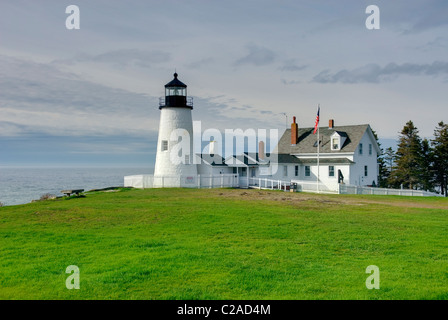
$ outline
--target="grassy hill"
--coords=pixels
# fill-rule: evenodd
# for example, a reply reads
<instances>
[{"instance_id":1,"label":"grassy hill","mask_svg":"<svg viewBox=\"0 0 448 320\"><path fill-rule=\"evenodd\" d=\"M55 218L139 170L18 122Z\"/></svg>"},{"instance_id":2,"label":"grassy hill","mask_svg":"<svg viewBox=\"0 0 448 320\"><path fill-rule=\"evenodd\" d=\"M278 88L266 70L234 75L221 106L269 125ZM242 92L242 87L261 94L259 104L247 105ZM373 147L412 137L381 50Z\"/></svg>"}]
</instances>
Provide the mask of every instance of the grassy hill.
<instances>
[{"instance_id":1,"label":"grassy hill","mask_svg":"<svg viewBox=\"0 0 448 320\"><path fill-rule=\"evenodd\" d=\"M321 195L275 191L224 189L197 190L193 189L159 189L137 190L121 189L115 192L93 192L82 198L51 200L24 205L0 208L0 299L448 299L448 199L386 196ZM80 268L80 290L67 290L65 268L73 264ZM380 290L367 290L365 284L368 275L364 271L371 264L380 268Z\"/></svg>"}]
</instances>

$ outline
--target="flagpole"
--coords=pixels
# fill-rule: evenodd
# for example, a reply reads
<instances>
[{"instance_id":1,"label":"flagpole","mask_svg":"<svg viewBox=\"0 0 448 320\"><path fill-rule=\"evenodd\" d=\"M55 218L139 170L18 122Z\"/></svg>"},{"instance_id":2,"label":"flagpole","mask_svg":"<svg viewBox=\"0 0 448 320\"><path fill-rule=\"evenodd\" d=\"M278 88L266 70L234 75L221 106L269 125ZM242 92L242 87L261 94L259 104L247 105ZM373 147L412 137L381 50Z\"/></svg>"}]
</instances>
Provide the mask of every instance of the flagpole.
<instances>
[{"instance_id":1,"label":"flagpole","mask_svg":"<svg viewBox=\"0 0 448 320\"><path fill-rule=\"evenodd\" d=\"M317 179L316 183L317 189L317 193L320 193L319 187L320 173L320 139L319 141L320 133L320 128L319 124L320 120L320 104L318 104L318 108L315 125L313 133L313 136L317 131Z\"/></svg>"},{"instance_id":2,"label":"flagpole","mask_svg":"<svg viewBox=\"0 0 448 320\"><path fill-rule=\"evenodd\" d=\"M320 192L319 187L320 169L320 142L319 144L320 130L319 132L320 127L319 122L320 124L320 118L317 124L317 162L317 193L319 193ZM320 103L318 106L318 111L320 108Z\"/></svg>"}]
</instances>

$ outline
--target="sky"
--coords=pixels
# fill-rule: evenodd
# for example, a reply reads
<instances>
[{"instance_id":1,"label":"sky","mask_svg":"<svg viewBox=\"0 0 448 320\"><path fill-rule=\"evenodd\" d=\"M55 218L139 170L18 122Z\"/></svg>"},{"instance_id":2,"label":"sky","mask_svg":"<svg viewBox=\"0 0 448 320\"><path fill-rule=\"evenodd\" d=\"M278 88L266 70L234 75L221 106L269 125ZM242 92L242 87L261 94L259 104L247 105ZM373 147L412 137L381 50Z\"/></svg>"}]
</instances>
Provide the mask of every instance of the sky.
<instances>
[{"instance_id":1,"label":"sky","mask_svg":"<svg viewBox=\"0 0 448 320\"><path fill-rule=\"evenodd\" d=\"M448 122L448 3L444 0L368 0L308 1L256 0L162 1L44 0L40 1L0 0L0 166L141 166L150 167L154 165L159 117L158 100L164 93L164 85L172 79L175 70L179 75L179 79L188 85L188 94L194 98L193 120L202 121L202 129L278 129L280 134L296 115L299 127L313 127L319 103L321 126L328 126L328 119L334 119L336 125L369 124L378 134L384 147L392 146L406 122L412 120L419 130L421 136L430 138L438 121ZM380 29L366 29L366 7L373 4L380 9ZM76 4L80 10L80 30L66 28L66 8Z\"/></svg>"}]
</instances>

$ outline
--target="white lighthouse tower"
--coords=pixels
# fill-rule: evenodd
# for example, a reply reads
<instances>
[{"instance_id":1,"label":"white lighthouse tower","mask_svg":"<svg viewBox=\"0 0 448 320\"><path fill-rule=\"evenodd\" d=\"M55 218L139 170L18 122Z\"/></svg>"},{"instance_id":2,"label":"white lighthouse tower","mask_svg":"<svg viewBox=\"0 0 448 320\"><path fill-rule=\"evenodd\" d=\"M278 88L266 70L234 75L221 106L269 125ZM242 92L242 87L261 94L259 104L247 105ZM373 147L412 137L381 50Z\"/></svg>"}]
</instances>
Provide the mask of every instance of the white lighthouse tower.
<instances>
[{"instance_id":1,"label":"white lighthouse tower","mask_svg":"<svg viewBox=\"0 0 448 320\"><path fill-rule=\"evenodd\" d=\"M179 187L185 184L193 183L197 176L197 166L193 160L193 130L192 117L193 101L191 97L187 97L187 86L178 79L178 74L174 72L174 79L165 86L165 98L160 98L159 109L161 110L158 137L157 150L154 174L154 184L158 185L162 184L166 187Z\"/></svg>"}]
</instances>

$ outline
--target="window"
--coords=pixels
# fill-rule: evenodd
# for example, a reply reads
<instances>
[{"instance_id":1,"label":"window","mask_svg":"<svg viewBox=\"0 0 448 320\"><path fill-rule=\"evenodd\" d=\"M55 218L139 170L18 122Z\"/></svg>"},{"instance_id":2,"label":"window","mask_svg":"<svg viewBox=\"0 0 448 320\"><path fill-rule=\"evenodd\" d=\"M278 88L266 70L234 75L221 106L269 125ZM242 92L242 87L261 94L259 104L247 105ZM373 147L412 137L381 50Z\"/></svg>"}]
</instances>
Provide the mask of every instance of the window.
<instances>
[{"instance_id":1,"label":"window","mask_svg":"<svg viewBox=\"0 0 448 320\"><path fill-rule=\"evenodd\" d=\"M339 138L333 138L332 141L332 150L339 150Z\"/></svg>"},{"instance_id":2,"label":"window","mask_svg":"<svg viewBox=\"0 0 448 320\"><path fill-rule=\"evenodd\" d=\"M369 144L369 155L372 155L372 144Z\"/></svg>"},{"instance_id":3,"label":"window","mask_svg":"<svg viewBox=\"0 0 448 320\"><path fill-rule=\"evenodd\" d=\"M361 142L359 145L359 154L362 155L363 153L363 145Z\"/></svg>"},{"instance_id":4,"label":"window","mask_svg":"<svg viewBox=\"0 0 448 320\"><path fill-rule=\"evenodd\" d=\"M334 177L334 166L329 166L329 177Z\"/></svg>"},{"instance_id":5,"label":"window","mask_svg":"<svg viewBox=\"0 0 448 320\"><path fill-rule=\"evenodd\" d=\"M297 177L299 174L299 166L296 165L295 168L295 176Z\"/></svg>"},{"instance_id":6,"label":"window","mask_svg":"<svg viewBox=\"0 0 448 320\"><path fill-rule=\"evenodd\" d=\"M367 178L368 174L368 166L364 166L364 176L366 176Z\"/></svg>"},{"instance_id":7,"label":"window","mask_svg":"<svg viewBox=\"0 0 448 320\"><path fill-rule=\"evenodd\" d=\"M251 177L255 177L256 175L256 170L257 169L253 168L251 170Z\"/></svg>"},{"instance_id":8,"label":"window","mask_svg":"<svg viewBox=\"0 0 448 320\"><path fill-rule=\"evenodd\" d=\"M161 151L165 151L168 150L168 141L166 140L162 140L161 149Z\"/></svg>"},{"instance_id":9,"label":"window","mask_svg":"<svg viewBox=\"0 0 448 320\"><path fill-rule=\"evenodd\" d=\"M169 87L171 88L166 88L166 96L186 96L186 89L182 87Z\"/></svg>"},{"instance_id":10,"label":"window","mask_svg":"<svg viewBox=\"0 0 448 320\"><path fill-rule=\"evenodd\" d=\"M305 176L309 177L310 175L310 166L305 166Z\"/></svg>"},{"instance_id":11,"label":"window","mask_svg":"<svg viewBox=\"0 0 448 320\"><path fill-rule=\"evenodd\" d=\"M242 169L241 175L242 177L246 177L247 175L247 169L248 168L244 167Z\"/></svg>"},{"instance_id":12,"label":"window","mask_svg":"<svg viewBox=\"0 0 448 320\"><path fill-rule=\"evenodd\" d=\"M286 166L284 166L283 169L283 175L286 176L288 175L288 169L287 171L288 167Z\"/></svg>"}]
</instances>

